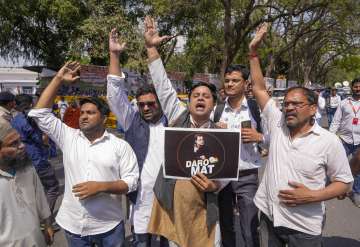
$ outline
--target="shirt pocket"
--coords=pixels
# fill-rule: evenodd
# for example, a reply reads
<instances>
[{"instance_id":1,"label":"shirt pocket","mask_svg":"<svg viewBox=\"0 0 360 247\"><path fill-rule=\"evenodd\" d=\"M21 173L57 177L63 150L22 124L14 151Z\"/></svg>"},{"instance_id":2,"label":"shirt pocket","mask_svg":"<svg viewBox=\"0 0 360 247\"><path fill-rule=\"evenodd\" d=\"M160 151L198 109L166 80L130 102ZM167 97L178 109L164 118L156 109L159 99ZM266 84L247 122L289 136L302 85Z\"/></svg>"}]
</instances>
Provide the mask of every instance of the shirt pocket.
<instances>
[{"instance_id":1,"label":"shirt pocket","mask_svg":"<svg viewBox=\"0 0 360 247\"><path fill-rule=\"evenodd\" d=\"M312 154L307 152L300 152L298 151L295 156L293 162L293 168L296 173L296 177L300 180L299 182L304 184L312 189L319 189L323 184L325 178L324 159L319 155Z\"/></svg>"}]
</instances>

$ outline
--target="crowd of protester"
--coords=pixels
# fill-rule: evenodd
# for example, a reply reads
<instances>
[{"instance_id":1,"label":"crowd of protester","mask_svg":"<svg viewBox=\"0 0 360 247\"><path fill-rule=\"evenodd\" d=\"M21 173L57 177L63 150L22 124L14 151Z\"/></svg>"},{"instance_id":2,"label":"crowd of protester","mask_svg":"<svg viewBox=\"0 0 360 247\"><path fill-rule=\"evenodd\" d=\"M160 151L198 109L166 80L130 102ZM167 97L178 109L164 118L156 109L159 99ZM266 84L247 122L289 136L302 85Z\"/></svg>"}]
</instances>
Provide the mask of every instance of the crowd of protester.
<instances>
[{"instance_id":1,"label":"crowd of protester","mask_svg":"<svg viewBox=\"0 0 360 247\"><path fill-rule=\"evenodd\" d=\"M325 217L324 201L339 197L350 196L355 205L360 207L360 144L360 78L352 80L352 95L342 100L333 88L327 96L305 87L297 86L287 90L282 110L278 108L266 89L257 51L267 32L267 24L262 24L249 44L248 65L230 65L225 69L223 88L218 92L214 85L200 82L193 85L188 93L189 101L187 105L180 101L168 77L157 47L172 37L159 35L153 19L146 16L144 38L149 71L153 84L141 87L136 94L136 107L129 101L124 84L125 77L120 66L119 57L126 48L115 28L109 34L109 73L107 77L107 102L94 95L69 103L62 96L57 104L60 114L58 118L53 111L56 97L65 83L75 84L79 77L80 63L67 62L44 90L35 103L30 95L13 95L7 92L0 92L0 211L1 215L0 246L44 246L52 244L56 228L61 227L64 231L68 246L124 246L126 213L121 206L121 195L127 195L131 204L132 247L149 247L154 239L160 239L160 246L198 247L215 246L233 247L239 245L249 247L301 247L321 247ZM189 180L166 179L163 174L164 152L164 127L191 128L220 128L241 133L238 180L230 182L209 179L201 173L197 173ZM56 147L62 151L65 180L65 190L59 211L54 216L54 207L59 194L59 184L49 160L54 154ZM106 130L104 124L111 109L125 135L123 140ZM329 124L329 131L321 127L316 114L325 110ZM265 165L264 175L260 178L259 169ZM235 226L235 216L240 220L240 227Z\"/></svg>"}]
</instances>

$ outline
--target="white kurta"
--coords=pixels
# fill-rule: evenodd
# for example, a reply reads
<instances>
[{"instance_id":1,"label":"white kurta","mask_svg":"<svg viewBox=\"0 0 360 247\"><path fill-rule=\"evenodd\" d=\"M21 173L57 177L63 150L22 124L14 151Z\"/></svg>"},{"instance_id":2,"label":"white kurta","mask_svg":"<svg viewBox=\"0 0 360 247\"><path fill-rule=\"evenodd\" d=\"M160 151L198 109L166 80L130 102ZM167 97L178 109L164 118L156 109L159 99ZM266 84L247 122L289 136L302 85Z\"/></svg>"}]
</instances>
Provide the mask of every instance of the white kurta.
<instances>
[{"instance_id":1,"label":"white kurta","mask_svg":"<svg viewBox=\"0 0 360 247\"><path fill-rule=\"evenodd\" d=\"M147 229L148 225L150 219L154 196L153 188L162 163L164 159L164 127L162 123L158 122L157 124L150 124L150 133L148 153L147 154L140 177L139 189L136 204L134 207L134 211L133 220L135 233L140 234L147 233Z\"/></svg>"}]
</instances>

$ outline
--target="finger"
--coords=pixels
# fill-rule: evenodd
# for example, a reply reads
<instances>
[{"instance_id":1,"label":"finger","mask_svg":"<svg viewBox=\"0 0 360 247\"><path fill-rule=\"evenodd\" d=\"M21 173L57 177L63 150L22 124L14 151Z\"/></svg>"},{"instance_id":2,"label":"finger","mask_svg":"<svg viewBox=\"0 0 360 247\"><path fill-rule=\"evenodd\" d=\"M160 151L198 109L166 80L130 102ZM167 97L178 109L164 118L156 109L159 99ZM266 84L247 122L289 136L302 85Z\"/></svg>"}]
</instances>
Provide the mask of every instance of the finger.
<instances>
[{"instance_id":1,"label":"finger","mask_svg":"<svg viewBox=\"0 0 360 247\"><path fill-rule=\"evenodd\" d=\"M81 199L85 196L89 195L88 194L88 192L87 191L83 191L81 192L73 194L76 196L74 197L79 197Z\"/></svg>"},{"instance_id":2,"label":"finger","mask_svg":"<svg viewBox=\"0 0 360 247\"><path fill-rule=\"evenodd\" d=\"M71 82L73 82L80 79L80 76L75 76L77 77L73 77L71 80Z\"/></svg>"},{"instance_id":3,"label":"finger","mask_svg":"<svg viewBox=\"0 0 360 247\"><path fill-rule=\"evenodd\" d=\"M152 26L152 21L150 16L146 16L145 21L145 26L147 30L151 28Z\"/></svg>"},{"instance_id":4,"label":"finger","mask_svg":"<svg viewBox=\"0 0 360 247\"><path fill-rule=\"evenodd\" d=\"M73 187L73 188L80 187L86 184L86 182L82 182L82 183L75 184Z\"/></svg>"},{"instance_id":5,"label":"finger","mask_svg":"<svg viewBox=\"0 0 360 247\"><path fill-rule=\"evenodd\" d=\"M89 194L85 194L81 196L78 198L81 200L83 200L89 197L90 195Z\"/></svg>"},{"instance_id":6,"label":"finger","mask_svg":"<svg viewBox=\"0 0 360 247\"><path fill-rule=\"evenodd\" d=\"M121 49L125 49L127 44L128 43L124 42L121 44Z\"/></svg>"},{"instance_id":7,"label":"finger","mask_svg":"<svg viewBox=\"0 0 360 247\"><path fill-rule=\"evenodd\" d=\"M166 35L161 37L160 38L161 43L162 42L167 41L171 39L171 36Z\"/></svg>"},{"instance_id":8,"label":"finger","mask_svg":"<svg viewBox=\"0 0 360 247\"><path fill-rule=\"evenodd\" d=\"M73 68L79 63L76 61L71 61L68 66L68 67L72 69Z\"/></svg>"},{"instance_id":9,"label":"finger","mask_svg":"<svg viewBox=\"0 0 360 247\"><path fill-rule=\"evenodd\" d=\"M282 194L289 194L293 195L294 194L294 190L279 190L279 193Z\"/></svg>"},{"instance_id":10,"label":"finger","mask_svg":"<svg viewBox=\"0 0 360 247\"><path fill-rule=\"evenodd\" d=\"M199 173L192 177L194 180L200 184L201 184L201 186L205 188L206 187L206 183L202 178L197 175L199 174Z\"/></svg>"},{"instance_id":11,"label":"finger","mask_svg":"<svg viewBox=\"0 0 360 247\"><path fill-rule=\"evenodd\" d=\"M280 202L286 204L287 206L292 205L297 205L296 201L295 200L287 199L284 199L280 200Z\"/></svg>"},{"instance_id":12,"label":"finger","mask_svg":"<svg viewBox=\"0 0 360 247\"><path fill-rule=\"evenodd\" d=\"M286 194L280 194L282 193L278 194L278 197L282 199L289 200L291 200L295 198L294 195Z\"/></svg>"},{"instance_id":13,"label":"finger","mask_svg":"<svg viewBox=\"0 0 360 247\"><path fill-rule=\"evenodd\" d=\"M203 174L199 172L194 176L196 176L204 180L207 180L207 177Z\"/></svg>"},{"instance_id":14,"label":"finger","mask_svg":"<svg viewBox=\"0 0 360 247\"><path fill-rule=\"evenodd\" d=\"M74 75L75 75L80 71L81 67L82 66L78 63L77 65L76 63L76 68L75 66L71 74Z\"/></svg>"},{"instance_id":15,"label":"finger","mask_svg":"<svg viewBox=\"0 0 360 247\"><path fill-rule=\"evenodd\" d=\"M152 29L153 27L156 31L157 30L157 26L154 18L151 17L151 23Z\"/></svg>"},{"instance_id":16,"label":"finger","mask_svg":"<svg viewBox=\"0 0 360 247\"><path fill-rule=\"evenodd\" d=\"M116 28L114 28L109 32L109 36L112 40L114 37L116 32Z\"/></svg>"},{"instance_id":17,"label":"finger","mask_svg":"<svg viewBox=\"0 0 360 247\"><path fill-rule=\"evenodd\" d=\"M194 175L191 180L191 181L194 185L196 187L202 190L205 190L205 187L200 183L196 180L194 179Z\"/></svg>"},{"instance_id":18,"label":"finger","mask_svg":"<svg viewBox=\"0 0 360 247\"><path fill-rule=\"evenodd\" d=\"M304 187L304 185L300 183L294 181L290 181L289 180L288 185L295 188L299 188Z\"/></svg>"},{"instance_id":19,"label":"finger","mask_svg":"<svg viewBox=\"0 0 360 247\"><path fill-rule=\"evenodd\" d=\"M75 193L83 191L83 190L87 188L83 187L78 187L74 188L73 186L72 192Z\"/></svg>"}]
</instances>

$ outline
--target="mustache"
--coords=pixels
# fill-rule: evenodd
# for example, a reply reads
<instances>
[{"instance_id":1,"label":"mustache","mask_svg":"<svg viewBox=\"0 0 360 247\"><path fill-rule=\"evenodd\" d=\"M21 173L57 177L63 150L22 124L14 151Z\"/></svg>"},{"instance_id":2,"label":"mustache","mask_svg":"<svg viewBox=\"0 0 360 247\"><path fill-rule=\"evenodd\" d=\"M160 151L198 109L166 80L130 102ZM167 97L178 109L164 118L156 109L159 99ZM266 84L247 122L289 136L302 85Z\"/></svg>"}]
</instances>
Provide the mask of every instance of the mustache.
<instances>
[{"instance_id":1,"label":"mustache","mask_svg":"<svg viewBox=\"0 0 360 247\"><path fill-rule=\"evenodd\" d=\"M285 113L285 117L289 117L292 116L296 117L298 115L295 113Z\"/></svg>"}]
</instances>

